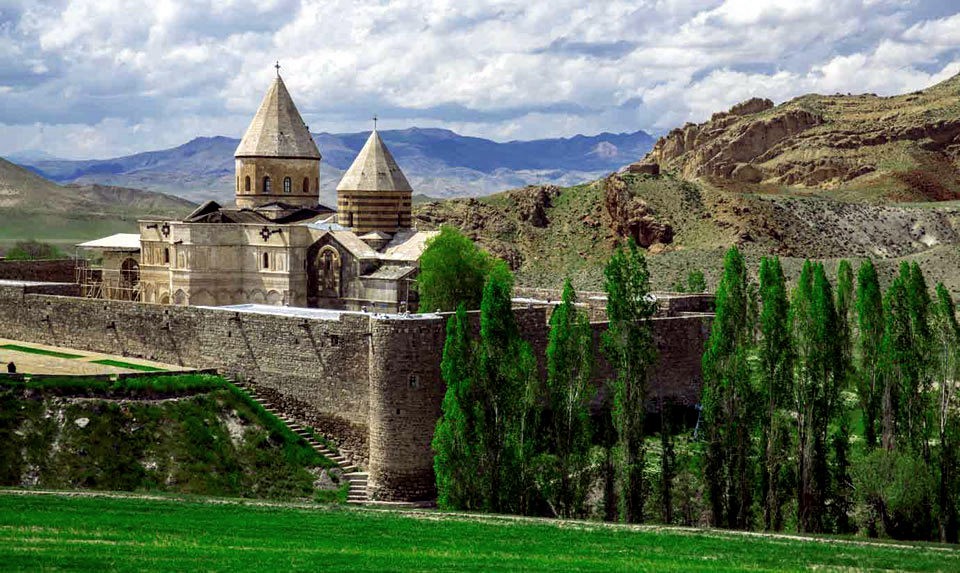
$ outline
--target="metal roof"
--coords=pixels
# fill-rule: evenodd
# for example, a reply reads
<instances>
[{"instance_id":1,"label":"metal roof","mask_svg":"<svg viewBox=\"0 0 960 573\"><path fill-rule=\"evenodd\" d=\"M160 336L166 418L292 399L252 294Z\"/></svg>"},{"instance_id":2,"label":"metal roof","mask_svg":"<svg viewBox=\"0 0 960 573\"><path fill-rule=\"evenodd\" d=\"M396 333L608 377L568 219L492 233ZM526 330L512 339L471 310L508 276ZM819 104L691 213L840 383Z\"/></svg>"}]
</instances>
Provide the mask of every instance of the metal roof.
<instances>
[{"instance_id":1,"label":"metal roof","mask_svg":"<svg viewBox=\"0 0 960 573\"><path fill-rule=\"evenodd\" d=\"M111 250L140 251L140 234L128 233L120 233L90 241L75 245L80 248Z\"/></svg>"},{"instance_id":2,"label":"metal roof","mask_svg":"<svg viewBox=\"0 0 960 573\"><path fill-rule=\"evenodd\" d=\"M278 75L265 96L259 108L235 152L235 157L272 157L321 159L321 155L307 127L303 121L282 79Z\"/></svg>"}]
</instances>

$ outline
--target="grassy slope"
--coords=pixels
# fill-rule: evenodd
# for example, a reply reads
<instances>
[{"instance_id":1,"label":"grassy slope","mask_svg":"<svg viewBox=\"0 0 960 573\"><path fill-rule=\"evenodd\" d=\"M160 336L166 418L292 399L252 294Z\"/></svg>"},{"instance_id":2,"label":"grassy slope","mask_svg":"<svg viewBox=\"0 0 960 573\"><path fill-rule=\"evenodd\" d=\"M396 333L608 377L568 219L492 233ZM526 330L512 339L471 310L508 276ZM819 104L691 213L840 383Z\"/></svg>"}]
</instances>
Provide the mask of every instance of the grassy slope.
<instances>
[{"instance_id":1,"label":"grassy slope","mask_svg":"<svg viewBox=\"0 0 960 573\"><path fill-rule=\"evenodd\" d=\"M185 215L194 207L190 202L168 195L131 189L101 186L60 186L10 162L0 159L0 216L4 223L0 226L0 245L7 246L18 240L31 238L66 245L121 232L137 232L137 218L152 216L172 217Z\"/></svg>"},{"instance_id":2,"label":"grassy slope","mask_svg":"<svg viewBox=\"0 0 960 573\"><path fill-rule=\"evenodd\" d=\"M0 494L0 560L6 570L68 569L157 570L329 570L374 571L449 570L519 570L796 571L818 569L927 571L960 569L960 551L940 547L846 542L819 542L783 536L777 538L710 531L604 526L580 522L557 522L486 517L467 517L430 513L415 514L364 510L207 502L200 500L102 498Z\"/></svg>"},{"instance_id":3,"label":"grassy slope","mask_svg":"<svg viewBox=\"0 0 960 573\"><path fill-rule=\"evenodd\" d=\"M0 384L0 485L106 490L156 491L272 498L308 498L314 494L312 468L332 466L332 462L321 457L240 393L213 377L184 376L121 382L84 382L73 377L28 384Z\"/></svg>"}]
</instances>

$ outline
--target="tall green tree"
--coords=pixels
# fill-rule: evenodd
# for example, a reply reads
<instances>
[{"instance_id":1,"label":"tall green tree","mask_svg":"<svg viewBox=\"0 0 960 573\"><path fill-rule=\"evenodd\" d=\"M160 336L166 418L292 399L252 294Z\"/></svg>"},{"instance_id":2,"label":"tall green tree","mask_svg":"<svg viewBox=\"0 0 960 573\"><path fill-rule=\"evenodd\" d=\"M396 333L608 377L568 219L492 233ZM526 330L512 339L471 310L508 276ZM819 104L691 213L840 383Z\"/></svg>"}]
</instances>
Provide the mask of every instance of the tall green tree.
<instances>
[{"instance_id":1,"label":"tall green tree","mask_svg":"<svg viewBox=\"0 0 960 573\"><path fill-rule=\"evenodd\" d=\"M469 310L479 309L487 276L494 265L494 259L454 227L445 225L441 227L439 234L429 240L420 259L420 269L417 281L417 287L419 294L419 308L420 312L453 311L462 304Z\"/></svg>"},{"instance_id":2,"label":"tall green tree","mask_svg":"<svg viewBox=\"0 0 960 573\"><path fill-rule=\"evenodd\" d=\"M535 451L537 428L537 366L530 345L521 338L512 308L513 277L503 262L497 262L491 269L484 287L481 308L480 340L477 351L476 395L478 406L477 442L480 448L477 469L483 480L481 487L485 510L512 513L528 513L533 505L536 490L532 464Z\"/></svg>"},{"instance_id":3,"label":"tall green tree","mask_svg":"<svg viewBox=\"0 0 960 573\"><path fill-rule=\"evenodd\" d=\"M762 422L762 446L764 450L764 462L761 473L764 527L768 530L781 530L783 525L783 507L786 501L782 474L787 455L782 446L789 438L791 424L789 412L785 409L791 402L793 377L793 351L788 324L789 316L789 305L784 274L779 259L764 257L761 261L759 272L761 307L759 324L761 336L759 351L761 383L758 389L765 410Z\"/></svg>"},{"instance_id":4,"label":"tall green tree","mask_svg":"<svg viewBox=\"0 0 960 573\"><path fill-rule=\"evenodd\" d=\"M806 261L791 302L790 323L796 350L794 393L794 407L797 414L798 468L798 525L801 532L823 532L823 519L830 480L828 461L828 429L834 419L844 379L839 341L836 335L837 320L832 289L822 265Z\"/></svg>"},{"instance_id":5,"label":"tall green tree","mask_svg":"<svg viewBox=\"0 0 960 573\"><path fill-rule=\"evenodd\" d=\"M754 334L750 296L743 257L735 246L725 254L723 274L716 292L716 312L703 361L704 385L702 400L703 418L706 428L706 447L705 478L714 524L733 528L745 528L749 524L755 463L752 438L757 422L756 393L751 384L751 372L748 359L752 350Z\"/></svg>"},{"instance_id":6,"label":"tall green tree","mask_svg":"<svg viewBox=\"0 0 960 573\"><path fill-rule=\"evenodd\" d=\"M474 352L474 341L470 338L465 308L461 303L455 315L449 318L446 329L446 337L441 365L441 373L446 386L446 390L432 445L435 454L434 465L438 495L438 504L441 508L475 510L483 508L475 464L477 460L476 401L474 382L476 367Z\"/></svg>"},{"instance_id":7,"label":"tall green tree","mask_svg":"<svg viewBox=\"0 0 960 573\"><path fill-rule=\"evenodd\" d=\"M565 280L561 302L554 310L550 319L550 330L546 352L547 364L547 377L544 402L549 418L546 461L553 471L545 472L547 484L542 487L550 492L547 496L557 514L563 517L580 517L584 515L584 504L592 477L588 469L591 435L589 403L596 393L591 381L594 363L592 330L587 315L576 307L577 296L569 280Z\"/></svg>"},{"instance_id":8,"label":"tall green tree","mask_svg":"<svg viewBox=\"0 0 960 573\"><path fill-rule=\"evenodd\" d=\"M957 320L955 305L949 292L942 283L936 285L936 298L932 313L933 347L936 394L934 417L939 440L937 457L938 475L937 508L939 536L941 542L957 543L958 539L958 520L957 495L960 482L958 478L958 461L956 451L960 434L960 422L958 418L956 398L956 385L960 377L960 325Z\"/></svg>"},{"instance_id":9,"label":"tall green tree","mask_svg":"<svg viewBox=\"0 0 960 573\"><path fill-rule=\"evenodd\" d=\"M851 264L846 260L841 260L838 266L837 277L837 284L835 292L835 304L837 319L837 334L839 341L841 357L841 365L845 374L849 376L853 375L853 355L854 287L854 277Z\"/></svg>"},{"instance_id":10,"label":"tall green tree","mask_svg":"<svg viewBox=\"0 0 960 573\"><path fill-rule=\"evenodd\" d=\"M650 318L656 313L656 301L650 296L649 273L644 256L631 239L626 248L618 246L604 270L607 304L608 328L603 337L603 349L615 372L611 387L613 398L612 413L613 425L617 434L617 483L619 516L622 521L637 523L643 521L647 489L643 473L645 461L644 432L644 419L649 371L656 357L656 352Z\"/></svg>"},{"instance_id":11,"label":"tall green tree","mask_svg":"<svg viewBox=\"0 0 960 573\"><path fill-rule=\"evenodd\" d=\"M915 359L912 347L913 340L911 328L909 304L907 298L907 278L902 272L892 282L884 295L883 302L884 332L881 344L880 359L882 372L881 413L881 445L887 452L897 448L899 433L902 429L901 418L902 389L911 386L910 380L915 368L913 363Z\"/></svg>"},{"instance_id":12,"label":"tall green tree","mask_svg":"<svg viewBox=\"0 0 960 573\"><path fill-rule=\"evenodd\" d=\"M884 321L883 298L876 269L868 258L860 266L857 273L857 282L855 303L859 362L856 379L858 396L863 414L864 436L867 448L876 448L880 408L881 379L880 358L885 325Z\"/></svg>"},{"instance_id":13,"label":"tall green tree","mask_svg":"<svg viewBox=\"0 0 960 573\"><path fill-rule=\"evenodd\" d=\"M914 262L910 265L906 280L911 334L911 371L907 380L908 385L902 389L901 418L905 424L911 447L922 456L926 462L930 459L929 443L930 431L930 421L927 415L929 410L927 403L931 386L931 351L933 344L930 323L930 314L931 298L925 279L918 263Z\"/></svg>"},{"instance_id":14,"label":"tall green tree","mask_svg":"<svg viewBox=\"0 0 960 573\"><path fill-rule=\"evenodd\" d=\"M836 426L830 440L833 456L831 467L830 507L835 531L839 533L850 533L852 528L848 515L853 503L853 493L852 478L850 474L850 436L849 411L842 399L838 395L835 414ZM836 335L838 340L839 366L839 382L843 388L850 387L857 379L854 360L854 340L853 325L855 321L854 313L854 276L851 264L846 260L841 260L838 266L835 294L835 305L837 321Z\"/></svg>"}]
</instances>

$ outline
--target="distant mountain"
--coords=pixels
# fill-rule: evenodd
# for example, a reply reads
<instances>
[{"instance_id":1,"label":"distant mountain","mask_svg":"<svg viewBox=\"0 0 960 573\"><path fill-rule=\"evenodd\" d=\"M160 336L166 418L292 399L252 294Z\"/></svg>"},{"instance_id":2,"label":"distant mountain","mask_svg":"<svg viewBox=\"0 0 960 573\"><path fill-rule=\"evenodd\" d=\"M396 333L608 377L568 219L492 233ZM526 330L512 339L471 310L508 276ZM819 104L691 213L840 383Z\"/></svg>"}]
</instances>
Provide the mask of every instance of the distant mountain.
<instances>
[{"instance_id":1,"label":"distant mountain","mask_svg":"<svg viewBox=\"0 0 960 573\"><path fill-rule=\"evenodd\" d=\"M136 232L138 218L149 217L168 218L187 215L196 205L182 198L156 192L95 184L61 186L13 163L0 159L0 226L0 244L30 238L68 244L79 242L118 232Z\"/></svg>"},{"instance_id":2,"label":"distant mountain","mask_svg":"<svg viewBox=\"0 0 960 573\"><path fill-rule=\"evenodd\" d=\"M412 128L380 132L417 192L440 198L481 195L534 183L570 185L595 179L641 157L651 149L655 139L644 132L599 135L502 143L480 138L462 136L449 130ZM208 199L231 200L234 188L234 152L240 140L224 137L201 137L175 148L110 159L75 161L25 158L17 161L35 172L58 183L95 183L145 189L175 194L196 201ZM335 204L335 187L369 136L369 132L348 134L313 134L323 156L321 167L321 201Z\"/></svg>"}]
</instances>

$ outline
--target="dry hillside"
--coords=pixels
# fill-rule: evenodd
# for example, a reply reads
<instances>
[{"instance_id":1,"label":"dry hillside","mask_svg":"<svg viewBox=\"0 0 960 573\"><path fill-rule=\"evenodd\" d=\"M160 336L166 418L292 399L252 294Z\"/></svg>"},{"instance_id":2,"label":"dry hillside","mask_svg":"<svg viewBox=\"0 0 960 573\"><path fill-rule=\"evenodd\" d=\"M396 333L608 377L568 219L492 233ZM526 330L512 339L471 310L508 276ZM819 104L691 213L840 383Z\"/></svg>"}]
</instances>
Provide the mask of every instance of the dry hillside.
<instances>
[{"instance_id":1,"label":"dry hillside","mask_svg":"<svg viewBox=\"0 0 960 573\"><path fill-rule=\"evenodd\" d=\"M753 99L716 114L706 123L684 125L660 139L642 163L654 163L687 179L699 179L726 187L747 188L768 191L791 187L832 190L834 196L844 199L871 199L901 201L938 201L960 199L960 75L942 83L910 94L887 97L872 95L806 95L776 106L769 100Z\"/></svg>"}]
</instances>

